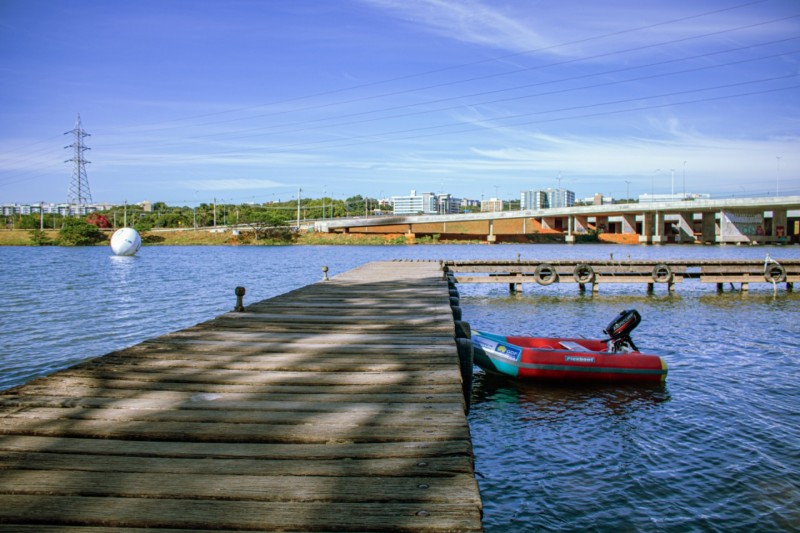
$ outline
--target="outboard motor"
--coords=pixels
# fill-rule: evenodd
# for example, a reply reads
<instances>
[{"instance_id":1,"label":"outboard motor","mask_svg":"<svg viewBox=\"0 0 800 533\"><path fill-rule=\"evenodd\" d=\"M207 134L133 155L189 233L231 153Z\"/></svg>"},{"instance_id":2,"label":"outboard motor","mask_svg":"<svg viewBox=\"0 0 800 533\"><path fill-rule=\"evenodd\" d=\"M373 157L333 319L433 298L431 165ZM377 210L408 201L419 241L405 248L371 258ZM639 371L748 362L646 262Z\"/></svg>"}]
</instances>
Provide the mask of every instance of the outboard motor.
<instances>
[{"instance_id":1,"label":"outboard motor","mask_svg":"<svg viewBox=\"0 0 800 533\"><path fill-rule=\"evenodd\" d=\"M625 351L627 347L633 350L638 351L630 335L633 330L638 326L641 321L641 315L634 309L629 310L623 310L607 327L604 331L609 337L607 340L609 348L609 352L618 353Z\"/></svg>"}]
</instances>

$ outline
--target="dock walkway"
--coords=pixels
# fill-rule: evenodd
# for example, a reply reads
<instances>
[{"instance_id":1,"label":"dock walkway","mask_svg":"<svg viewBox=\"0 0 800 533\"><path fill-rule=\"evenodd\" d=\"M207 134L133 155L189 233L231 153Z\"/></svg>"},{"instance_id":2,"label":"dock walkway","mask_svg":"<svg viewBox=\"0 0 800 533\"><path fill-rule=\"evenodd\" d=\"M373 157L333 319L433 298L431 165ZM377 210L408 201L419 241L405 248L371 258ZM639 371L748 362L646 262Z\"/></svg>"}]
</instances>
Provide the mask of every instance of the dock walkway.
<instances>
[{"instance_id":1,"label":"dock walkway","mask_svg":"<svg viewBox=\"0 0 800 533\"><path fill-rule=\"evenodd\" d=\"M136 528L243 531L481 531L481 502L474 473L448 287L436 262L382 262L374 263L191 327L100 357L0 394L0 531L90 531Z\"/></svg>"}]
</instances>

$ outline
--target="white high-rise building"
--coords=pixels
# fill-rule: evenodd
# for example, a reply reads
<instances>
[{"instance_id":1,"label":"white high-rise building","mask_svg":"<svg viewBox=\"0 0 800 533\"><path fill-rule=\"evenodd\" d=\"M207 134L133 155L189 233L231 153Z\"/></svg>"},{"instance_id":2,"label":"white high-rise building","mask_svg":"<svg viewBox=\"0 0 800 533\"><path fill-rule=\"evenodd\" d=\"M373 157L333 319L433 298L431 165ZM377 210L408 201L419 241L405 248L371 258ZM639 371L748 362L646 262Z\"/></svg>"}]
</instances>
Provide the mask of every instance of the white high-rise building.
<instances>
[{"instance_id":1,"label":"white high-rise building","mask_svg":"<svg viewBox=\"0 0 800 533\"><path fill-rule=\"evenodd\" d=\"M437 214L437 201L435 193L424 193L417 195L416 191L412 190L410 195L406 196L392 196L392 202L394 207L393 212L396 215Z\"/></svg>"},{"instance_id":2,"label":"white high-rise building","mask_svg":"<svg viewBox=\"0 0 800 533\"><path fill-rule=\"evenodd\" d=\"M539 191L529 190L527 191L521 191L521 197L520 210L537 210L546 208L548 206L547 201L547 194L543 191Z\"/></svg>"}]
</instances>

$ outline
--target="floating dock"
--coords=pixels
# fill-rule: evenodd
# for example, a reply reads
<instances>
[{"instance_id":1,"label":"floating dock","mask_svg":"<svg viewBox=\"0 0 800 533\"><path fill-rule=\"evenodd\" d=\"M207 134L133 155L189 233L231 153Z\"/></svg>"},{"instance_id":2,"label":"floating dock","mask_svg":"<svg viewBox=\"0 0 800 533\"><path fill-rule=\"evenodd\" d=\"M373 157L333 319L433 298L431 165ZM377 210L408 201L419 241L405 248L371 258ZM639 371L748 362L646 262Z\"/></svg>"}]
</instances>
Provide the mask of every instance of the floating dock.
<instances>
[{"instance_id":1,"label":"floating dock","mask_svg":"<svg viewBox=\"0 0 800 533\"><path fill-rule=\"evenodd\" d=\"M0 394L0 531L96 531L117 528L249 531L481 531L481 500L475 479L462 376L454 331L453 293L437 262L382 262L374 263L191 327L91 360Z\"/></svg>"},{"instance_id":2,"label":"floating dock","mask_svg":"<svg viewBox=\"0 0 800 533\"><path fill-rule=\"evenodd\" d=\"M800 260L769 259L765 260L614 260L613 256L608 260L568 260L540 261L519 260L515 261L445 261L444 268L453 275L456 283L507 283L512 294L520 291L523 283L545 285L556 283L576 283L582 292L590 285L592 292L598 292L600 284L615 283L627 283L644 284L651 293L656 284L664 284L669 292L675 291L675 285L689 279L698 280L702 283L715 283L718 291L723 291L725 282L731 285L738 283L741 291L748 291L750 283L769 283L777 290L778 284L785 285L787 291L792 291L794 283L800 282Z\"/></svg>"}]
</instances>

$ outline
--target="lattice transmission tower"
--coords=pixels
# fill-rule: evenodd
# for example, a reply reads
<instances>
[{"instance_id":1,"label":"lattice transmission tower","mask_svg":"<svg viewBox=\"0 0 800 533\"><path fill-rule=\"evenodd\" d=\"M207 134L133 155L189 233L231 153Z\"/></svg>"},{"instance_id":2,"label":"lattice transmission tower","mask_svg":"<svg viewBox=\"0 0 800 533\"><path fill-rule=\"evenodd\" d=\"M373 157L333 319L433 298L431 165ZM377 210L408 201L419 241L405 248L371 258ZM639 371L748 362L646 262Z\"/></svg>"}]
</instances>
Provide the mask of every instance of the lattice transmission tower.
<instances>
[{"instance_id":1,"label":"lattice transmission tower","mask_svg":"<svg viewBox=\"0 0 800 533\"><path fill-rule=\"evenodd\" d=\"M64 148L73 150L73 157L64 162L73 162L73 171L68 192L68 203L73 214L80 214L84 211L83 207L92 203L92 199L85 165L89 163L84 157L84 151L91 149L85 145L83 139L91 135L82 128L80 115L78 114L76 123L74 129L64 134L74 134L74 142Z\"/></svg>"}]
</instances>

